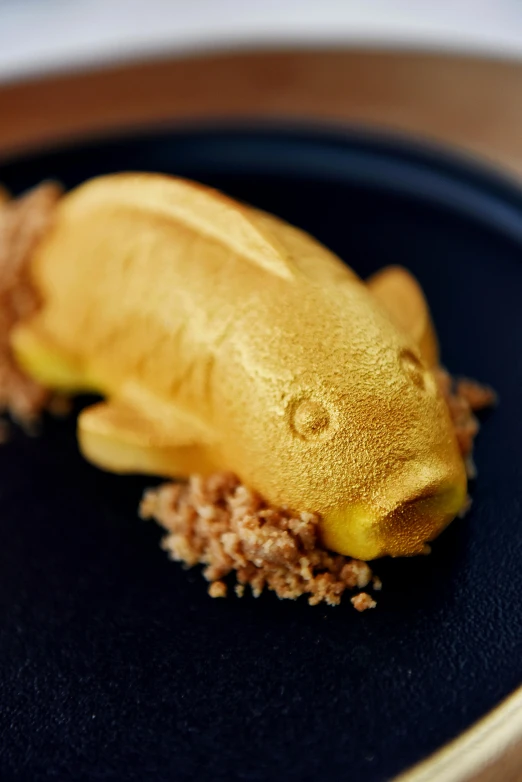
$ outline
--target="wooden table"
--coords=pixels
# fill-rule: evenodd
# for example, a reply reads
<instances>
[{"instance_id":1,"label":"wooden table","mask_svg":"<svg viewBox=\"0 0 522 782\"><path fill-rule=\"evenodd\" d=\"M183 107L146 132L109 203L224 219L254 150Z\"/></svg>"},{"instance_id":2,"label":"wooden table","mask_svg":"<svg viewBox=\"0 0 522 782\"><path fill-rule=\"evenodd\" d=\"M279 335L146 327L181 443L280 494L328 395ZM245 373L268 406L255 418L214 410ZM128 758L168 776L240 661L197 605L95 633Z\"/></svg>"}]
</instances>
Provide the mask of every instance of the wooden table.
<instances>
[{"instance_id":1,"label":"wooden table","mask_svg":"<svg viewBox=\"0 0 522 782\"><path fill-rule=\"evenodd\" d=\"M482 157L505 169L511 176L522 177L522 63L425 54L333 50L297 51L224 54L148 62L48 78L0 87L0 156L75 137L146 125L199 119L262 118L304 119L334 123L368 125L409 133L454 146ZM487 721L425 765L403 777L410 782L443 782L450 780L482 782L519 782L522 778L522 692L507 705L499 708Z\"/></svg>"},{"instance_id":2,"label":"wooden table","mask_svg":"<svg viewBox=\"0 0 522 782\"><path fill-rule=\"evenodd\" d=\"M0 87L0 154L77 135L151 123L200 118L261 117L310 118L332 122L374 124L454 144L498 162L518 174L522 172L522 63L488 61L447 56L329 50L315 51L230 54L157 61L50 78Z\"/></svg>"}]
</instances>

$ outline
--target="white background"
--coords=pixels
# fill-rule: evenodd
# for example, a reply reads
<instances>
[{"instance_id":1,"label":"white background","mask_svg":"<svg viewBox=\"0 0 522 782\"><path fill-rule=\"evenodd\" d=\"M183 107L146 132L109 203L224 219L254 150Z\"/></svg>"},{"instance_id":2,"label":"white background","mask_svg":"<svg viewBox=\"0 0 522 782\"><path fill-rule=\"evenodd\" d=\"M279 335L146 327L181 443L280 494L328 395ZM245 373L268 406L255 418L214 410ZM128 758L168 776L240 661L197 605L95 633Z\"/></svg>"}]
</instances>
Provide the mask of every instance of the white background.
<instances>
[{"instance_id":1,"label":"white background","mask_svg":"<svg viewBox=\"0 0 522 782\"><path fill-rule=\"evenodd\" d=\"M361 0L198 0L0 0L0 82L61 68L70 68L145 55L202 50L285 44L347 43L446 49L522 58L522 0Z\"/></svg>"}]
</instances>

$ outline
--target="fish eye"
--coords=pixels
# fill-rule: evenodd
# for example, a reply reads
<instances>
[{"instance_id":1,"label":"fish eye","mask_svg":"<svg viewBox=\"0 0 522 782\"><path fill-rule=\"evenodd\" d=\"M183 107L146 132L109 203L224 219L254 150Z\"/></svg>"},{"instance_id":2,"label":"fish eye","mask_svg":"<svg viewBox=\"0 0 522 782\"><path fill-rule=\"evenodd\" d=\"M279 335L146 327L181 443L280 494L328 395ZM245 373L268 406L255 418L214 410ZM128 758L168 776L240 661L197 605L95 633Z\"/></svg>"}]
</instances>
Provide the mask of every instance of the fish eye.
<instances>
[{"instance_id":1,"label":"fish eye","mask_svg":"<svg viewBox=\"0 0 522 782\"><path fill-rule=\"evenodd\" d=\"M290 428L294 435L304 440L308 440L322 437L329 431L331 422L331 417L326 407L319 401L306 397L302 397L293 400L290 404L288 410L288 416Z\"/></svg>"},{"instance_id":2,"label":"fish eye","mask_svg":"<svg viewBox=\"0 0 522 782\"><path fill-rule=\"evenodd\" d=\"M433 384L430 373L426 369L421 360L411 349L406 349L400 352L399 358L402 369L407 378L416 386L423 391L433 392Z\"/></svg>"}]
</instances>

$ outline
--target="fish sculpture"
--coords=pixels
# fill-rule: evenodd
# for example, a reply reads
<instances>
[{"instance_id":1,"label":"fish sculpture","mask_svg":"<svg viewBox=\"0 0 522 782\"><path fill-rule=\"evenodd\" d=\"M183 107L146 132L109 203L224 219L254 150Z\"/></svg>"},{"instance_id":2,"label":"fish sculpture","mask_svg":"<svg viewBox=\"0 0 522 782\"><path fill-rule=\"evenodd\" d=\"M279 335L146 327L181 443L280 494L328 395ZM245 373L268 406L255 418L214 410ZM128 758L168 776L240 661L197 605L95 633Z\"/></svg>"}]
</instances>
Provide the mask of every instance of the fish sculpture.
<instances>
[{"instance_id":1,"label":"fish sculpture","mask_svg":"<svg viewBox=\"0 0 522 782\"><path fill-rule=\"evenodd\" d=\"M105 399L81 412L78 422L79 445L87 459L109 471L179 477L228 469L274 505L320 514L322 542L331 550L361 559L420 554L462 509L467 493L466 472L445 401L439 391L433 370L438 361L437 343L424 297L416 281L399 267L385 270L365 283L352 270L311 236L275 217L235 201L214 190L180 178L144 173L124 173L96 178L63 196L57 205L53 223L31 257L31 277L43 304L37 313L19 323L12 335L12 349L25 372L49 388L69 393L95 392Z\"/></svg>"}]
</instances>

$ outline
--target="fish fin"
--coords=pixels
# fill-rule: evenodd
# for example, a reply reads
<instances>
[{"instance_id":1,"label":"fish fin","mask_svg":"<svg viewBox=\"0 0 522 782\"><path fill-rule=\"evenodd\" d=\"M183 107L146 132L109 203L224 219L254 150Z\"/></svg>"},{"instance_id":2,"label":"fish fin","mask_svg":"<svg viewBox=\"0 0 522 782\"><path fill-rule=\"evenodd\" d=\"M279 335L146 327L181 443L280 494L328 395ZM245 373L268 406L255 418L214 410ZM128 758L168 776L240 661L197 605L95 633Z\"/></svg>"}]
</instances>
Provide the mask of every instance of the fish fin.
<instances>
[{"instance_id":1,"label":"fish fin","mask_svg":"<svg viewBox=\"0 0 522 782\"><path fill-rule=\"evenodd\" d=\"M405 331L415 340L424 359L431 368L439 364L439 352L437 336L432 321L428 305L423 292L417 280L405 269L399 266L390 266L379 271L367 280L368 288L385 309L396 324Z\"/></svg>"},{"instance_id":2,"label":"fish fin","mask_svg":"<svg viewBox=\"0 0 522 782\"><path fill-rule=\"evenodd\" d=\"M251 212L260 226L265 226L281 243L292 258L295 265L307 278L320 284L329 285L341 285L347 282L360 281L356 274L337 256L313 237L302 230L286 222L275 216L251 207Z\"/></svg>"},{"instance_id":3,"label":"fish fin","mask_svg":"<svg viewBox=\"0 0 522 782\"><path fill-rule=\"evenodd\" d=\"M66 393L75 393L97 391L85 379L83 373L76 364L48 341L39 331L37 320L17 325L10 336L10 343L17 363L22 370L46 388Z\"/></svg>"},{"instance_id":4,"label":"fish fin","mask_svg":"<svg viewBox=\"0 0 522 782\"><path fill-rule=\"evenodd\" d=\"M209 187L180 178L160 174L140 173L117 173L96 178L83 185L67 197L67 209L78 214L84 214L93 207L97 209L110 209L115 206L120 210L138 208L141 214L148 213L152 219L166 219L194 232L198 237L205 237L226 247L230 253L249 261L271 273L290 280L294 273L293 260L282 243L263 225L258 222L248 206L236 201Z\"/></svg>"},{"instance_id":5,"label":"fish fin","mask_svg":"<svg viewBox=\"0 0 522 782\"><path fill-rule=\"evenodd\" d=\"M173 427L171 419L168 436L159 431L158 423L148 419L132 407L118 401L97 403L81 412L78 423L78 437L81 449L86 458L101 468L117 473L149 474L172 477L188 476L192 472L207 473L216 468L209 458L204 447L197 442L197 435L186 420L180 416Z\"/></svg>"}]
</instances>

